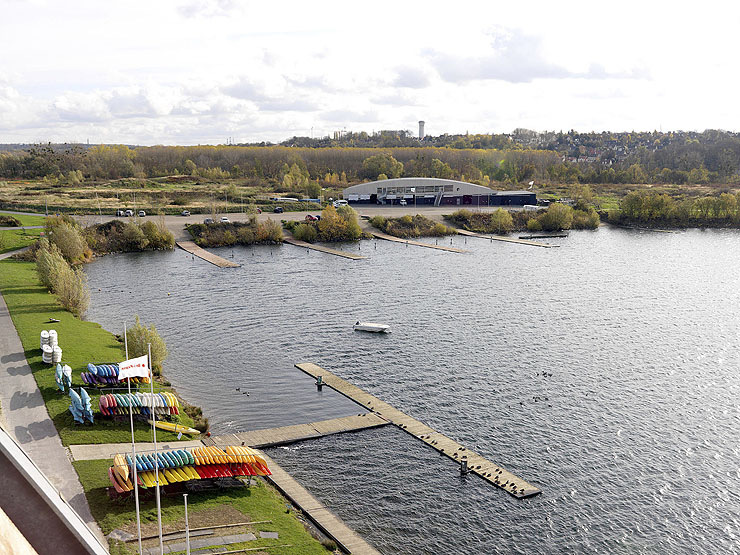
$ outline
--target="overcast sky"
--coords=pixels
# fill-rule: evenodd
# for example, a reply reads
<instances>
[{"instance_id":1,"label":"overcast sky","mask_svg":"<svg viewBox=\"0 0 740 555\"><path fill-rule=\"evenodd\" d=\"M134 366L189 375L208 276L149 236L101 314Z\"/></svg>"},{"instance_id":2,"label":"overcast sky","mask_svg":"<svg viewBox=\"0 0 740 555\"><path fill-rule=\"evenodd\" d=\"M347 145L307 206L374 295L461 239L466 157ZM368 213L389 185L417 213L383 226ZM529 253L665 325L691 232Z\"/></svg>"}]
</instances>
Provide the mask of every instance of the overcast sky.
<instances>
[{"instance_id":1,"label":"overcast sky","mask_svg":"<svg viewBox=\"0 0 740 555\"><path fill-rule=\"evenodd\" d=\"M737 36L740 10L733 2L624 2L481 1L367 2L195 0L100 1L0 0L0 143L41 141L146 144L223 144L232 136L235 142L279 141L294 135L319 136L339 130L417 129L417 120L425 120L427 134L509 132L514 129L595 131L739 129Z\"/></svg>"}]
</instances>

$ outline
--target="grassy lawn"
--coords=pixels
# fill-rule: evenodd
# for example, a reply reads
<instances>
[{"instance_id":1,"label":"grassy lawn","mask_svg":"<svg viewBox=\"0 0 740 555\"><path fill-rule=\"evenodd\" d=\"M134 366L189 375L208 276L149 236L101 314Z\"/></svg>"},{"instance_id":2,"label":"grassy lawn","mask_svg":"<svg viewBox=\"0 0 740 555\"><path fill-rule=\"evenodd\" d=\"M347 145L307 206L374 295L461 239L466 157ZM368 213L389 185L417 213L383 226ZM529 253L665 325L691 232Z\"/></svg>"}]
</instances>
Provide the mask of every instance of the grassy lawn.
<instances>
[{"instance_id":1,"label":"grassy lawn","mask_svg":"<svg viewBox=\"0 0 740 555\"><path fill-rule=\"evenodd\" d=\"M63 351L63 361L72 368L73 387L84 386L80 374L90 362L96 363L117 362L124 360L123 348L114 335L104 330L99 324L80 320L61 308L54 297L39 283L34 263L14 260L0 261L0 289L19 335L25 352L25 356L33 372L46 404L47 409L59 433L64 445L81 444L130 442L131 438L128 421L116 423L96 415L94 425L79 425L75 423L68 409L69 397L61 393L56 386L53 368L42 363L39 345L39 333L45 329L56 329L59 339L59 344ZM151 441L151 428L144 423L135 423L135 441ZM93 413L97 411L99 396L94 388L85 386L92 399ZM176 441L176 435L168 432L158 431L157 436L160 441ZM181 411L181 423L192 427L192 420ZM60 319L58 323L47 323L50 317ZM183 435L183 440L190 439Z\"/></svg>"},{"instance_id":2,"label":"grassy lawn","mask_svg":"<svg viewBox=\"0 0 740 555\"><path fill-rule=\"evenodd\" d=\"M279 532L279 539L258 539L245 543L242 547L254 547L289 544L293 547L268 551L272 553L303 555L325 555L329 552L308 533L301 522L292 514L286 512L285 499L263 480L254 480L249 488L232 488L212 492L192 493L188 495L188 516L191 527L198 527L198 513L220 513L224 515L222 524L268 520L272 522L248 526L249 530L259 537L259 531ZM106 535L118 527L135 533L135 510L133 498L112 500L107 497L106 488L111 486L106 472L112 461L73 461L87 497L92 514ZM163 495L161 499L163 531L184 530L184 507L182 494L176 494L172 496ZM143 536L156 534L156 508L153 492L146 490L140 490L140 505ZM133 542L126 545L132 553L136 551L137 543ZM208 525L218 525L218 521L211 518ZM235 544L228 549L238 549Z\"/></svg>"},{"instance_id":3,"label":"grassy lawn","mask_svg":"<svg viewBox=\"0 0 740 555\"><path fill-rule=\"evenodd\" d=\"M19 214L14 212L4 211L0 211L0 215L1 214L9 215L20 221L22 226L30 226L45 225L46 217L45 215L29 215Z\"/></svg>"},{"instance_id":4,"label":"grassy lawn","mask_svg":"<svg viewBox=\"0 0 740 555\"><path fill-rule=\"evenodd\" d=\"M38 239L42 231L42 229L19 230L4 230L0 231L0 254L28 246Z\"/></svg>"}]
</instances>

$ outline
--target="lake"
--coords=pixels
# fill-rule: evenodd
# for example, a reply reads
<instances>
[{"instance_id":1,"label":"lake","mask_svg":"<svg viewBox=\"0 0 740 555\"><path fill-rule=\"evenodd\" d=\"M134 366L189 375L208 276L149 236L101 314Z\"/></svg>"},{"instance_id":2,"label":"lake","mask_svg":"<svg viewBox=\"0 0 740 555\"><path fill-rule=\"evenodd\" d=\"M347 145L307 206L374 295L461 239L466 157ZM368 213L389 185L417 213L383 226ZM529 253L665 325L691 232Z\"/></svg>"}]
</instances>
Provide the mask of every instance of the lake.
<instances>
[{"instance_id":1,"label":"lake","mask_svg":"<svg viewBox=\"0 0 740 555\"><path fill-rule=\"evenodd\" d=\"M740 377L738 370L740 339L740 232L728 230L655 233L605 227L595 232L572 232L567 239L548 239L561 248L545 249L457 236L451 243L471 252L457 254L380 241L342 246L369 259L353 261L291 246L212 249L242 264L239 269L219 269L182 251L109 255L85 267L93 297L87 318L118 334L138 314L144 323L154 323L171 351L163 372L185 399L202 407L214 434L302 423L364 412L359 406L327 388L317 392L312 379L292 366L298 362L314 362L478 452L543 490L541 496L519 501L473 475L461 477L455 464L393 426L335 436L266 451L287 471L383 553L506 553L515 552L704 553L737 552L740 538ZM357 319L391 324L391 335L365 334L351 330Z\"/></svg>"}]
</instances>

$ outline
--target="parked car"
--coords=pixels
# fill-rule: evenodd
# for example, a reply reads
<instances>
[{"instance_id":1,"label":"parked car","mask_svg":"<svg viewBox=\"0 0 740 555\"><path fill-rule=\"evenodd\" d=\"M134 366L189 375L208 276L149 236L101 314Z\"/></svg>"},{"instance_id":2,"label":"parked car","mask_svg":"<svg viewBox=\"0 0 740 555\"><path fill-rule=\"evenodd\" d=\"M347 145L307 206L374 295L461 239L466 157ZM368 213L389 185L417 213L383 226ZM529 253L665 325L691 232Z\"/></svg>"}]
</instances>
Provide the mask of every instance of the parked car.
<instances>
[{"instance_id":1,"label":"parked car","mask_svg":"<svg viewBox=\"0 0 740 555\"><path fill-rule=\"evenodd\" d=\"M310 215L306 215L305 220L306 221L318 221L319 218L315 216L308 214Z\"/></svg>"},{"instance_id":2,"label":"parked car","mask_svg":"<svg viewBox=\"0 0 740 555\"><path fill-rule=\"evenodd\" d=\"M401 199L399 202L399 203L401 206L405 206L407 205L407 201L405 199Z\"/></svg>"},{"instance_id":3,"label":"parked car","mask_svg":"<svg viewBox=\"0 0 740 555\"><path fill-rule=\"evenodd\" d=\"M183 216L187 217L191 215L189 211L188 210L184 210L181 212L181 216Z\"/></svg>"},{"instance_id":4,"label":"parked car","mask_svg":"<svg viewBox=\"0 0 740 555\"><path fill-rule=\"evenodd\" d=\"M223 215L220 219L220 223L230 223L230 221L228 217L224 216Z\"/></svg>"},{"instance_id":5,"label":"parked car","mask_svg":"<svg viewBox=\"0 0 740 555\"><path fill-rule=\"evenodd\" d=\"M333 206L336 208L343 206L348 206L348 201L346 200L337 200L333 202Z\"/></svg>"},{"instance_id":6,"label":"parked car","mask_svg":"<svg viewBox=\"0 0 740 555\"><path fill-rule=\"evenodd\" d=\"M258 207L257 210L257 214L261 214L262 212L261 208Z\"/></svg>"},{"instance_id":7,"label":"parked car","mask_svg":"<svg viewBox=\"0 0 740 555\"><path fill-rule=\"evenodd\" d=\"M143 210L141 210L138 212L138 216L141 217L146 217L146 212Z\"/></svg>"},{"instance_id":8,"label":"parked car","mask_svg":"<svg viewBox=\"0 0 740 555\"><path fill-rule=\"evenodd\" d=\"M283 207L279 206L276 206L273 211L275 213L283 213L284 211Z\"/></svg>"},{"instance_id":9,"label":"parked car","mask_svg":"<svg viewBox=\"0 0 740 555\"><path fill-rule=\"evenodd\" d=\"M124 215L127 217L132 217L134 214L133 210L128 209L128 210L125 211Z\"/></svg>"},{"instance_id":10,"label":"parked car","mask_svg":"<svg viewBox=\"0 0 740 555\"><path fill-rule=\"evenodd\" d=\"M204 224L211 224L215 223L213 218L208 217L210 218L204 218Z\"/></svg>"},{"instance_id":11,"label":"parked car","mask_svg":"<svg viewBox=\"0 0 740 555\"><path fill-rule=\"evenodd\" d=\"M118 209L116 212L116 216L119 217L123 217L126 215L124 210L122 209Z\"/></svg>"}]
</instances>

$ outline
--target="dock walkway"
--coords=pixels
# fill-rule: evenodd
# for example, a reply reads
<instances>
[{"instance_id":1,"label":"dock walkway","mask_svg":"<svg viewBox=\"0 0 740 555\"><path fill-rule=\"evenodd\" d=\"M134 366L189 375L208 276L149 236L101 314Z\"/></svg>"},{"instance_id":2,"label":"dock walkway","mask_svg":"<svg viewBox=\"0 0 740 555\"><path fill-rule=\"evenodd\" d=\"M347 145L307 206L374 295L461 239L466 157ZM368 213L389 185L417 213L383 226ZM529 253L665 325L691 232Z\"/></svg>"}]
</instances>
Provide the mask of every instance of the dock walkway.
<instances>
[{"instance_id":1,"label":"dock walkway","mask_svg":"<svg viewBox=\"0 0 740 555\"><path fill-rule=\"evenodd\" d=\"M462 229L457 229L458 233L465 236L474 237L496 241L506 242L524 245L548 248L557 248L559 245L544 243L522 239L493 235L489 235L472 232Z\"/></svg>"},{"instance_id":2,"label":"dock walkway","mask_svg":"<svg viewBox=\"0 0 740 555\"><path fill-rule=\"evenodd\" d=\"M217 446L234 445L244 444L251 447L260 448L276 446L309 439L313 439L329 435L351 432L388 425L389 421L374 413L365 413L356 415L309 423L268 429L254 430L245 432L215 436L211 438Z\"/></svg>"},{"instance_id":3,"label":"dock walkway","mask_svg":"<svg viewBox=\"0 0 740 555\"><path fill-rule=\"evenodd\" d=\"M294 365L300 370L314 377L322 376L323 383L389 421L404 431L419 439L442 454L461 464L466 461L469 470L515 497L520 498L530 497L541 493L540 489L530 484L508 471L417 420L330 372L312 363L303 363Z\"/></svg>"},{"instance_id":4,"label":"dock walkway","mask_svg":"<svg viewBox=\"0 0 740 555\"><path fill-rule=\"evenodd\" d=\"M195 244L193 241L177 241L176 245L186 251L198 257L219 267L223 268L240 267L239 264L232 262L209 252Z\"/></svg>"},{"instance_id":5,"label":"dock walkway","mask_svg":"<svg viewBox=\"0 0 740 555\"><path fill-rule=\"evenodd\" d=\"M470 251L462 249L448 246L438 245L407 239L397 237L384 233L375 230L371 230L370 233L377 238L389 241L428 248L450 252L461 253L466 253Z\"/></svg>"},{"instance_id":6,"label":"dock walkway","mask_svg":"<svg viewBox=\"0 0 740 555\"><path fill-rule=\"evenodd\" d=\"M355 532L348 527L343 522L270 458L263 454L263 455L273 475L265 477L297 507L301 509L319 529L335 541L342 551L355 555L380 555L380 553Z\"/></svg>"},{"instance_id":7,"label":"dock walkway","mask_svg":"<svg viewBox=\"0 0 740 555\"><path fill-rule=\"evenodd\" d=\"M329 254L355 260L367 259L367 257L340 250L313 244L298 240L292 237L284 236L283 242L296 246Z\"/></svg>"}]
</instances>

